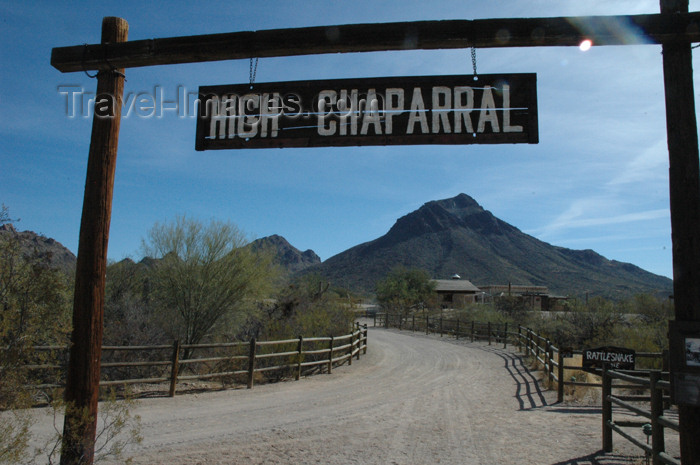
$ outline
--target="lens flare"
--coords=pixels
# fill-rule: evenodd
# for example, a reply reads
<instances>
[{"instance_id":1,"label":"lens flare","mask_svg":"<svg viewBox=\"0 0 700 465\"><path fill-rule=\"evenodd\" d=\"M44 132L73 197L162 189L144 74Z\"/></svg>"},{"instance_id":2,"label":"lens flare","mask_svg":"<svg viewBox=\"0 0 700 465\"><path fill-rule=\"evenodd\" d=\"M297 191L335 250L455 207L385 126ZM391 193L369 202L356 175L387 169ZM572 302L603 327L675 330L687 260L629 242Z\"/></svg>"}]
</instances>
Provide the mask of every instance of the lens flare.
<instances>
[{"instance_id":1,"label":"lens flare","mask_svg":"<svg viewBox=\"0 0 700 465\"><path fill-rule=\"evenodd\" d=\"M579 48L582 52L585 52L591 49L592 45L593 45L591 40L589 39L585 39L580 43Z\"/></svg>"}]
</instances>

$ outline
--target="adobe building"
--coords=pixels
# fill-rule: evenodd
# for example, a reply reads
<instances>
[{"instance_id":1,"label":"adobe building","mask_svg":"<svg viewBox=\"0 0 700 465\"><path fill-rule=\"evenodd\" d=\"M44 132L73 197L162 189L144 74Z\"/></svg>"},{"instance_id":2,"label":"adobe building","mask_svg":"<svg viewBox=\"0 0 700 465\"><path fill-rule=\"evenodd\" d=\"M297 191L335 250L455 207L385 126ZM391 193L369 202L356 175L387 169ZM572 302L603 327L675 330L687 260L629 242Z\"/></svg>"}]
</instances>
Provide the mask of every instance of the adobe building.
<instances>
[{"instance_id":1,"label":"adobe building","mask_svg":"<svg viewBox=\"0 0 700 465\"><path fill-rule=\"evenodd\" d=\"M435 285L435 291L438 295L439 303L442 308L449 308L458 307L477 302L481 290L469 281L465 279L461 279L460 275L453 275L452 279L433 279L432 281Z\"/></svg>"}]
</instances>

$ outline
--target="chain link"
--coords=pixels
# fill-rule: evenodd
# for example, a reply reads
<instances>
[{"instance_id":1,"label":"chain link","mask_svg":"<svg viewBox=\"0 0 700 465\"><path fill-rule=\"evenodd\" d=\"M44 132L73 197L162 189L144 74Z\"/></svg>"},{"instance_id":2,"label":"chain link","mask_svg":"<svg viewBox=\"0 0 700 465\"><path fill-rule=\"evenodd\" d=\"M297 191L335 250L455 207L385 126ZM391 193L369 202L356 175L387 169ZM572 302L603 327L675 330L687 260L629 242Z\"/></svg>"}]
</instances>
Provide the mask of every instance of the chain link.
<instances>
[{"instance_id":1,"label":"chain link","mask_svg":"<svg viewBox=\"0 0 700 465\"><path fill-rule=\"evenodd\" d=\"M476 53L476 49L473 45L471 48L471 58L473 70L473 73L476 78L477 75L477 70Z\"/></svg>"}]
</instances>

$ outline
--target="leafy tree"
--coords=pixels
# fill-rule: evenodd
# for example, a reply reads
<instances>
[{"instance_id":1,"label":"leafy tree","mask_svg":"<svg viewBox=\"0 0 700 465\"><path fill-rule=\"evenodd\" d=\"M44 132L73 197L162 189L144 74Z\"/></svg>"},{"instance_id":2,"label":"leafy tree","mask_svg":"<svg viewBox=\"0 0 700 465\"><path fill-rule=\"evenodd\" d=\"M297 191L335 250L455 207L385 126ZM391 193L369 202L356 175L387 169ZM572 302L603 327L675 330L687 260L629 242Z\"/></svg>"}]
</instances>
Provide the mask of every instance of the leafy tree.
<instances>
[{"instance_id":1,"label":"leafy tree","mask_svg":"<svg viewBox=\"0 0 700 465\"><path fill-rule=\"evenodd\" d=\"M294 337L301 335L306 337L327 336L334 336L346 334L354 320L354 315L347 299L330 289L330 283L319 275L309 274L301 277L279 291L273 303L265 305L265 319L261 327L261 333L268 339L282 339Z\"/></svg>"},{"instance_id":2,"label":"leafy tree","mask_svg":"<svg viewBox=\"0 0 700 465\"><path fill-rule=\"evenodd\" d=\"M55 362L49 354L33 351L32 347L38 345L66 345L70 326L69 307L70 293L69 278L58 270L49 267L46 255L35 249L25 249L16 235L11 232L0 236L0 410L11 410L0 427L0 463L17 461L24 456L29 437L30 417L22 410L33 403L31 392L24 387L33 383L54 382L59 374L49 378L40 378L33 372L20 367L29 363L38 364ZM0 224L11 222L8 209L3 205L0 214Z\"/></svg>"},{"instance_id":3,"label":"leafy tree","mask_svg":"<svg viewBox=\"0 0 700 465\"><path fill-rule=\"evenodd\" d=\"M183 344L197 344L218 330L223 331L228 326L242 323L246 317L246 310L252 308L251 302L265 295L269 289L275 271L270 255L252 251L244 246L247 240L235 225L214 220L206 224L180 215L173 222L154 225L143 244L145 255L155 258L150 284L150 294L164 329L171 337L179 339ZM186 350L184 356L189 357L192 351Z\"/></svg>"},{"instance_id":4,"label":"leafy tree","mask_svg":"<svg viewBox=\"0 0 700 465\"><path fill-rule=\"evenodd\" d=\"M434 283L431 281L429 273L420 269L407 269L402 267L398 267L391 270L386 277L377 283L377 299L382 308L389 313L407 314L411 309L415 309L427 303L434 296Z\"/></svg>"}]
</instances>

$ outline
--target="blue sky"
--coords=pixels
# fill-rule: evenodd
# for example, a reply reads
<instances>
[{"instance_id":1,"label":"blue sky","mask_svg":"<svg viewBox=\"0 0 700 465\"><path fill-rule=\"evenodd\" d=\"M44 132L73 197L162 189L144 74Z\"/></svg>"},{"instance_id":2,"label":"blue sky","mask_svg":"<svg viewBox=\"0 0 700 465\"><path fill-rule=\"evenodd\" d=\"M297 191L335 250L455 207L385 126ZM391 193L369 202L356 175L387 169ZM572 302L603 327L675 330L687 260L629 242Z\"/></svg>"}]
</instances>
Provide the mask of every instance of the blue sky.
<instances>
[{"instance_id":1,"label":"blue sky","mask_svg":"<svg viewBox=\"0 0 700 465\"><path fill-rule=\"evenodd\" d=\"M539 145L400 146L383 147L194 151L195 119L166 110L161 117L145 117L132 112L122 120L109 247L109 258L139 257L141 240L155 222L169 221L179 214L233 221L251 238L280 234L300 250L311 248L324 260L355 245L382 236L398 218L428 202L465 192L501 219L548 243L575 249L593 249L608 258L633 263L655 273L672 276L668 173L661 49L659 45L595 47L585 53L574 47L477 50L478 73L538 73ZM99 42L102 16L121 16L130 23L129 40L239 31L322 25L444 19L658 13L658 1L501 0L475 1L236 1L221 2L171 1L166 7L157 2L0 1L0 195L20 230L31 230L55 238L76 253L91 123L91 119L73 108L66 96L94 92L96 82L83 73L62 74L49 65L51 48ZM470 50L443 51L410 51L260 59L256 82L472 73ZM175 101L181 91L196 92L200 85L248 83L249 61L234 61L127 69L126 96L149 95ZM700 2L691 1L690 10L697 11Z\"/></svg>"}]
</instances>

